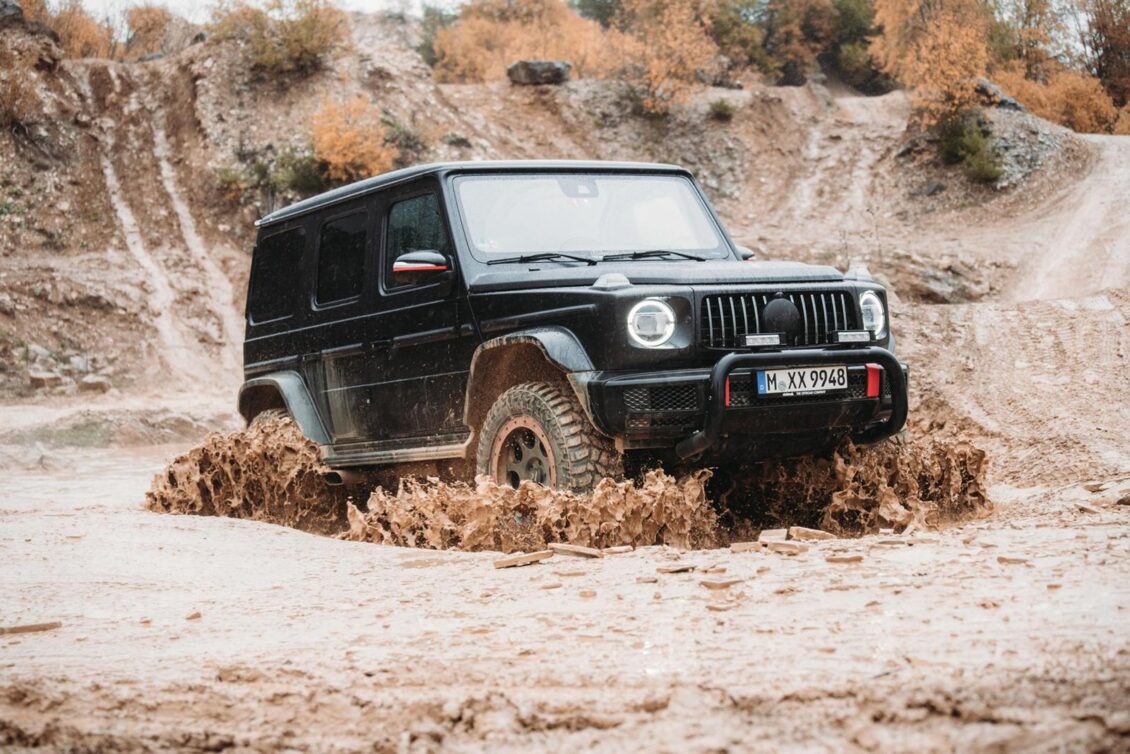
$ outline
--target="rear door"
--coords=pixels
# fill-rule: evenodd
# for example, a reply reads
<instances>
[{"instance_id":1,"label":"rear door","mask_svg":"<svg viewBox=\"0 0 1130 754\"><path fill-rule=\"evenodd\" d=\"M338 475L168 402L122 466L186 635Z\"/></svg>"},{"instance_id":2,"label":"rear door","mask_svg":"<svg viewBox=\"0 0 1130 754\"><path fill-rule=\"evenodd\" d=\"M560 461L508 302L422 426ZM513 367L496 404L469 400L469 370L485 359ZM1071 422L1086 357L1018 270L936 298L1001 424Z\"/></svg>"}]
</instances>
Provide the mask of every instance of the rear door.
<instances>
[{"instance_id":1,"label":"rear door","mask_svg":"<svg viewBox=\"0 0 1130 754\"><path fill-rule=\"evenodd\" d=\"M368 201L356 201L320 217L315 228L314 272L310 295L311 325L305 329L304 369L313 394L319 402L335 444L353 442L364 438L364 416L367 396L365 387L374 370L373 355L366 314L371 313L374 290L365 282L373 277L366 271L373 266L375 243L375 218Z\"/></svg>"}]
</instances>

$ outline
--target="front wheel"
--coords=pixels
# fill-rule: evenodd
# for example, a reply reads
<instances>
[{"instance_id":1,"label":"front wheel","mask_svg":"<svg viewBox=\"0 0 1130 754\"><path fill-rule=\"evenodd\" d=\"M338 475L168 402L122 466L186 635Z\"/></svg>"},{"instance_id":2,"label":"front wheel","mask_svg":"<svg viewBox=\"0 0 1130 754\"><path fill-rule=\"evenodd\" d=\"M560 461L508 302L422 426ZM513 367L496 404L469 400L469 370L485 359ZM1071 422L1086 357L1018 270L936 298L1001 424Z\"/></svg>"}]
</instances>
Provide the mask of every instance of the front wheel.
<instances>
[{"instance_id":1,"label":"front wheel","mask_svg":"<svg viewBox=\"0 0 1130 754\"><path fill-rule=\"evenodd\" d=\"M579 491L589 490L603 477L620 478L623 473L622 457L610 439L597 432L568 388L548 383L527 383L512 387L503 393L493 405L483 422L478 444L476 461L477 473L488 475L498 483L516 487L523 481L532 481L546 486Z\"/></svg>"}]
</instances>

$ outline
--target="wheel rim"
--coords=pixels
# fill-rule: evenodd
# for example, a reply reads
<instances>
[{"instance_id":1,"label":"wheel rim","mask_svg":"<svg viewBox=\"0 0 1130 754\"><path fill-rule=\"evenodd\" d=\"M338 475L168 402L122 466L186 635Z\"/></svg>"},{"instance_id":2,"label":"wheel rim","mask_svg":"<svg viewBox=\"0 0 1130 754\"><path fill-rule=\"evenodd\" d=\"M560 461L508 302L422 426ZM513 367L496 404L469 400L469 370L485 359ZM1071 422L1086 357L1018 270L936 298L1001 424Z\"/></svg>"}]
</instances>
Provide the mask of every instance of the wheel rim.
<instances>
[{"instance_id":1,"label":"wheel rim","mask_svg":"<svg viewBox=\"0 0 1130 754\"><path fill-rule=\"evenodd\" d=\"M496 435L491 454L493 475L497 482L517 488L522 481L531 481L545 486L556 487L556 467L548 437L538 423L529 417L517 417L509 420L501 427Z\"/></svg>"}]
</instances>

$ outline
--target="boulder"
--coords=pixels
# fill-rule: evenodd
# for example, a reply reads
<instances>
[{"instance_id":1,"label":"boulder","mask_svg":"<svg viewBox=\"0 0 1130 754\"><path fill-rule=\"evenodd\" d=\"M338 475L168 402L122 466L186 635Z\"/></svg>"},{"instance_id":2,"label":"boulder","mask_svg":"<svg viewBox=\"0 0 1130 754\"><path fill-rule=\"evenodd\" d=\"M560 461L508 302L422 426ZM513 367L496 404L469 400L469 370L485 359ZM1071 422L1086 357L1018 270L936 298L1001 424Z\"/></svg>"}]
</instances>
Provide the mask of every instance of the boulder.
<instances>
[{"instance_id":1,"label":"boulder","mask_svg":"<svg viewBox=\"0 0 1130 754\"><path fill-rule=\"evenodd\" d=\"M111 389L112 385L110 379L104 376L91 374L84 377L78 384L79 390L85 392L105 393Z\"/></svg>"},{"instance_id":2,"label":"boulder","mask_svg":"<svg viewBox=\"0 0 1130 754\"><path fill-rule=\"evenodd\" d=\"M1025 112L1026 108L1019 101L1003 92L998 85L989 80L981 77L977 82L975 89L976 93L989 104L991 104L1002 109Z\"/></svg>"},{"instance_id":3,"label":"boulder","mask_svg":"<svg viewBox=\"0 0 1130 754\"><path fill-rule=\"evenodd\" d=\"M28 373L30 384L33 389L41 389L55 387L63 383L63 378L59 373L34 370Z\"/></svg>"},{"instance_id":4,"label":"boulder","mask_svg":"<svg viewBox=\"0 0 1130 754\"><path fill-rule=\"evenodd\" d=\"M571 63L563 61L521 60L510 65L507 69L507 76L512 83L518 85L559 85L568 81L572 67Z\"/></svg>"},{"instance_id":5,"label":"boulder","mask_svg":"<svg viewBox=\"0 0 1130 754\"><path fill-rule=\"evenodd\" d=\"M19 22L24 20L24 12L20 3L16 0L0 0L0 26L13 22Z\"/></svg>"}]
</instances>

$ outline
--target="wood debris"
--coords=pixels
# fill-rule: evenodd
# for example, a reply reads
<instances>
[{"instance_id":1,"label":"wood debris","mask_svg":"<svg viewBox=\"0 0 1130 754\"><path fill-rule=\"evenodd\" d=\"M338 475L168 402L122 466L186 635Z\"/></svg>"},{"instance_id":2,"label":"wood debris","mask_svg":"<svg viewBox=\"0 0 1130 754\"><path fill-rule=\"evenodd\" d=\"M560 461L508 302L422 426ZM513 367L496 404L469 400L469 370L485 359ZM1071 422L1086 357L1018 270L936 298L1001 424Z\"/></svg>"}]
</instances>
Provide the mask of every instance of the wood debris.
<instances>
[{"instance_id":1,"label":"wood debris","mask_svg":"<svg viewBox=\"0 0 1130 754\"><path fill-rule=\"evenodd\" d=\"M770 541L767 546L770 551L786 555L793 556L807 551L808 547L797 542L779 541Z\"/></svg>"},{"instance_id":2,"label":"wood debris","mask_svg":"<svg viewBox=\"0 0 1130 754\"><path fill-rule=\"evenodd\" d=\"M822 530L796 526L788 528L788 534L789 538L794 540L817 541L823 541L835 539L835 535Z\"/></svg>"},{"instance_id":3,"label":"wood debris","mask_svg":"<svg viewBox=\"0 0 1130 754\"><path fill-rule=\"evenodd\" d=\"M694 571L697 566L690 564L681 564L683 565L662 566L656 568L657 573L666 574L676 574Z\"/></svg>"},{"instance_id":4,"label":"wood debris","mask_svg":"<svg viewBox=\"0 0 1130 754\"><path fill-rule=\"evenodd\" d=\"M758 536L758 542L764 542L785 541L788 536L788 529L767 529L761 531Z\"/></svg>"},{"instance_id":5,"label":"wood debris","mask_svg":"<svg viewBox=\"0 0 1130 754\"><path fill-rule=\"evenodd\" d=\"M1027 558L1001 555L997 557L997 561L1001 564L1006 565L1021 565L1026 564L1029 562Z\"/></svg>"},{"instance_id":6,"label":"wood debris","mask_svg":"<svg viewBox=\"0 0 1130 754\"><path fill-rule=\"evenodd\" d=\"M851 564L863 562L863 556L858 554L851 554L849 555L830 555L825 558L826 562L838 564Z\"/></svg>"},{"instance_id":7,"label":"wood debris","mask_svg":"<svg viewBox=\"0 0 1130 754\"><path fill-rule=\"evenodd\" d=\"M57 629L62 627L62 622L49 622L45 623L28 624L5 627L0 627L0 635L19 634L41 632Z\"/></svg>"},{"instance_id":8,"label":"wood debris","mask_svg":"<svg viewBox=\"0 0 1130 754\"><path fill-rule=\"evenodd\" d=\"M553 550L543 550L530 553L520 553L497 560L493 562L494 568L499 569L529 565L550 558L553 554Z\"/></svg>"},{"instance_id":9,"label":"wood debris","mask_svg":"<svg viewBox=\"0 0 1130 754\"><path fill-rule=\"evenodd\" d=\"M743 553L747 552L758 551L762 549L762 544L758 542L737 542L730 545L730 549L731 553Z\"/></svg>"},{"instance_id":10,"label":"wood debris","mask_svg":"<svg viewBox=\"0 0 1130 754\"><path fill-rule=\"evenodd\" d=\"M553 553L580 557L595 558L600 558L604 556L600 549L571 544L559 543L552 543L547 546Z\"/></svg>"},{"instance_id":11,"label":"wood debris","mask_svg":"<svg viewBox=\"0 0 1130 754\"><path fill-rule=\"evenodd\" d=\"M700 582L702 587L715 591L728 589L733 586L742 583L745 579L736 578L731 579L721 580L704 580Z\"/></svg>"},{"instance_id":12,"label":"wood debris","mask_svg":"<svg viewBox=\"0 0 1130 754\"><path fill-rule=\"evenodd\" d=\"M631 545L620 545L622 546L607 547L603 548L602 552L607 555L616 554L625 554L634 551L634 547Z\"/></svg>"}]
</instances>

